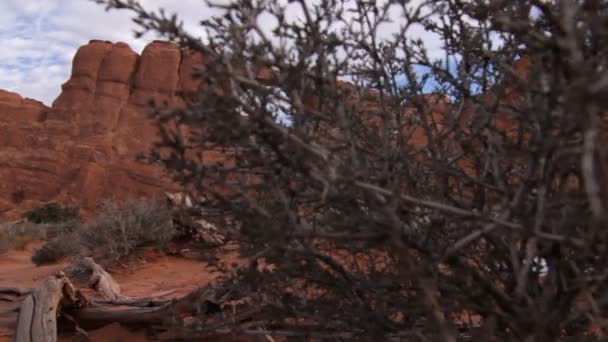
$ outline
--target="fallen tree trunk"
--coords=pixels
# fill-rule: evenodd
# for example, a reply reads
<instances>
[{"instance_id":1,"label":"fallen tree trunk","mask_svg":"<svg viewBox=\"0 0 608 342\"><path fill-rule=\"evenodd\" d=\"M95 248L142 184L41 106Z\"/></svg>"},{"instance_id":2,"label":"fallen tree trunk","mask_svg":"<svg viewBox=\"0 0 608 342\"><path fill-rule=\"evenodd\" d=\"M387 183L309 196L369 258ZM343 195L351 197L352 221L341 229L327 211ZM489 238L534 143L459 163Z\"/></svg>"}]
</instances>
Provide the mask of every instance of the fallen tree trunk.
<instances>
[{"instance_id":1,"label":"fallen tree trunk","mask_svg":"<svg viewBox=\"0 0 608 342\"><path fill-rule=\"evenodd\" d=\"M57 341L58 328L57 327L57 318L64 305L76 305L83 299L62 271L56 275L46 279L41 286L27 295L21 304L17 321L17 325L15 333L15 341L24 342L52 342Z\"/></svg>"},{"instance_id":2,"label":"fallen tree trunk","mask_svg":"<svg viewBox=\"0 0 608 342\"><path fill-rule=\"evenodd\" d=\"M104 306L92 306L79 309L69 313L82 329L97 329L113 323L118 323L129 326L150 326L162 324L164 320L168 318L167 314L171 312L166 307L136 308L115 309Z\"/></svg>"},{"instance_id":3,"label":"fallen tree trunk","mask_svg":"<svg viewBox=\"0 0 608 342\"><path fill-rule=\"evenodd\" d=\"M80 265L88 268L92 272L87 286L96 290L102 298L97 300L87 298L75 288L66 275L62 272L48 278L36 289L8 287L0 287L0 294L8 304L0 314L0 320L6 326L15 327L14 340L21 342L56 342L59 329L58 317L64 316L72 324L60 326L61 328L86 334L83 329L95 329L114 323L136 327L158 327L161 332L168 319L178 317L186 317L201 314L213 314L222 310L219 304L223 293L212 288L203 288L196 290L181 298L170 300L156 300L175 291L164 291L156 296L141 298L127 298L121 294L119 286L105 270L88 257Z\"/></svg>"},{"instance_id":4,"label":"fallen tree trunk","mask_svg":"<svg viewBox=\"0 0 608 342\"><path fill-rule=\"evenodd\" d=\"M136 328L145 328L157 338L172 340L196 340L228 335L232 332L231 327L240 326L236 333L246 335L256 335L259 322L253 319L263 313L264 308L259 306L250 306L247 301L228 299L233 295L230 287L218 286L208 286L197 289L182 297L170 300L155 300L151 297L113 300L103 299L97 301L87 298L75 288L65 274L61 273L46 279L40 287L34 290L26 289L5 288L9 294L15 297L15 303L21 302L15 332L15 341L38 342L57 341L58 332L78 332L86 336L86 330L97 329L110 324L118 323L124 326ZM61 322L66 324L59 324L58 317L65 317ZM272 331L263 334L270 336ZM236 306L243 306L236 311ZM27 295L19 296L22 292ZM299 334L293 331L294 336Z\"/></svg>"},{"instance_id":5,"label":"fallen tree trunk","mask_svg":"<svg viewBox=\"0 0 608 342\"><path fill-rule=\"evenodd\" d=\"M120 293L120 288L109 273L91 259L86 259L76 265L75 275L81 271L87 271L88 282L84 279L82 284L95 289L98 294L97 298L86 298L83 293L77 290L63 272L48 278L36 289L0 287L0 296L4 295L9 305L0 308L0 322L14 329L15 341L56 341L58 332L87 334L86 330L91 330L115 323L132 328L144 328L156 338L172 340L197 340L230 334L233 328L238 326L237 333L247 335L249 331L256 331L260 323L268 327L265 311L268 305L252 305L249 297L241 297L230 284L216 284L199 288L182 297L171 299L160 299L174 291L165 291L159 294L143 298L128 298Z\"/></svg>"},{"instance_id":6,"label":"fallen tree trunk","mask_svg":"<svg viewBox=\"0 0 608 342\"><path fill-rule=\"evenodd\" d=\"M14 341L55 341L60 328L67 328L66 326L60 327L57 318L62 316L68 317L76 330L85 329L95 329L114 323L118 323L129 326L140 326L161 325L172 311L172 306L179 301L172 300L154 301L149 298L111 301L113 300L102 300L98 301L86 298L79 292L76 299L64 293L61 287L71 286L68 279L54 276L47 279L39 289L33 290L26 296L14 296L5 300L9 303L0 313L0 326L14 330Z\"/></svg>"}]
</instances>

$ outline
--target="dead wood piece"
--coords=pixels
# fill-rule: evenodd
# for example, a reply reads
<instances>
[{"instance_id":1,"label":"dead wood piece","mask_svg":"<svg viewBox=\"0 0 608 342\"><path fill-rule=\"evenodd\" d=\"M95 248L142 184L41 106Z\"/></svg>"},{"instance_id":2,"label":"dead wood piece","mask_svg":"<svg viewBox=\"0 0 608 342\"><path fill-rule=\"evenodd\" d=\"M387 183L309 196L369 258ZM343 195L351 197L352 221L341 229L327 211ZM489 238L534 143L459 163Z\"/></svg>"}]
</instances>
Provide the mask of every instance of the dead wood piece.
<instances>
[{"instance_id":1,"label":"dead wood piece","mask_svg":"<svg viewBox=\"0 0 608 342\"><path fill-rule=\"evenodd\" d=\"M105 300L122 300L126 298L121 293L120 286L116 283L111 275L107 272L90 257L86 257L81 261L81 265L90 269L92 273L89 282L89 287L98 291Z\"/></svg>"},{"instance_id":2,"label":"dead wood piece","mask_svg":"<svg viewBox=\"0 0 608 342\"><path fill-rule=\"evenodd\" d=\"M148 326L161 325L169 316L170 312L170 305L160 306L162 307L117 309L101 306L97 307L93 306L85 307L78 310L71 315L74 319L82 328L89 329L96 329L114 323L119 323L128 326Z\"/></svg>"},{"instance_id":3,"label":"dead wood piece","mask_svg":"<svg viewBox=\"0 0 608 342\"><path fill-rule=\"evenodd\" d=\"M157 307L162 306L171 302L171 300L162 300L140 299L132 299L130 300L118 300L114 301L104 300L97 300L92 303L95 306L115 306L136 307Z\"/></svg>"},{"instance_id":4,"label":"dead wood piece","mask_svg":"<svg viewBox=\"0 0 608 342\"><path fill-rule=\"evenodd\" d=\"M57 317L64 305L72 305L78 303L82 298L74 288L63 272L61 272L56 275L47 278L40 287L35 290L24 299L21 305L18 317L15 335L15 341L24 342L49 342L57 340Z\"/></svg>"},{"instance_id":5,"label":"dead wood piece","mask_svg":"<svg viewBox=\"0 0 608 342\"><path fill-rule=\"evenodd\" d=\"M145 297L134 298L130 299L114 300L96 300L92 301L93 306L115 306L136 307L145 308L162 306L170 303L175 300L169 299L162 300L157 299L173 293L177 291L176 289L170 289L172 290L163 291L153 295Z\"/></svg>"},{"instance_id":6,"label":"dead wood piece","mask_svg":"<svg viewBox=\"0 0 608 342\"><path fill-rule=\"evenodd\" d=\"M226 244L226 237L220 232L216 226L208 221L201 219L195 221L197 227L196 232L194 236L195 240L205 242L215 246L220 246Z\"/></svg>"},{"instance_id":7,"label":"dead wood piece","mask_svg":"<svg viewBox=\"0 0 608 342\"><path fill-rule=\"evenodd\" d=\"M14 313L18 313L21 305L21 300L19 299L15 299L14 301L7 304L3 305L0 308L0 316L2 319L6 315L8 315Z\"/></svg>"},{"instance_id":8,"label":"dead wood piece","mask_svg":"<svg viewBox=\"0 0 608 342\"><path fill-rule=\"evenodd\" d=\"M7 328L15 329L14 340L21 342L56 341L59 328L57 324L57 317L61 315L67 318L82 335L86 334L82 328L93 329L117 322L125 325L144 326L160 325L172 312L172 306L182 300L175 300L153 301L151 297L140 299L124 299L93 301L86 299L81 293L76 291L67 277L62 272L57 275L47 278L39 288L30 291L28 295L24 297L15 296L13 305L2 311L3 317L0 325ZM87 262L105 285L104 280L110 279L113 283L113 278L106 278L101 267L97 268L92 260ZM10 294L27 293L27 291L17 288L10 288ZM108 292L101 292L106 288L102 285L100 293L106 293L105 298ZM160 292L161 296L173 291ZM137 308L120 308L121 305Z\"/></svg>"},{"instance_id":9,"label":"dead wood piece","mask_svg":"<svg viewBox=\"0 0 608 342\"><path fill-rule=\"evenodd\" d=\"M34 290L30 288L6 287L7 286L0 286L0 294L4 294L15 295L21 296L29 294Z\"/></svg>"},{"instance_id":10,"label":"dead wood piece","mask_svg":"<svg viewBox=\"0 0 608 342\"><path fill-rule=\"evenodd\" d=\"M16 299L14 295L0 295L0 301L12 302Z\"/></svg>"},{"instance_id":11,"label":"dead wood piece","mask_svg":"<svg viewBox=\"0 0 608 342\"><path fill-rule=\"evenodd\" d=\"M146 298L126 298L120 294L120 289L111 276L90 258L85 258L82 263L92 271L91 284L104 298L93 302L76 290L70 281L63 272L48 278L37 289L1 288L6 290L9 306L3 307L6 318L12 317L1 324L15 329L14 341L37 342L57 341L58 330L66 327L57 325L59 315L72 323L69 327L86 336L86 329L96 329L112 323L117 323L128 326L157 328L158 332L166 331L166 321L173 319L180 321L189 317L208 317L212 323L224 309L222 303L226 301L228 293L225 288L207 287L200 288L183 297L167 300L154 300L176 290L165 291ZM240 315L236 315L237 321L241 321ZM246 312L247 317L252 316Z\"/></svg>"},{"instance_id":12,"label":"dead wood piece","mask_svg":"<svg viewBox=\"0 0 608 342\"><path fill-rule=\"evenodd\" d=\"M132 299L121 301L97 301L90 303L92 304L69 313L80 326L81 328L90 329L95 329L109 324L116 323L127 326L144 326L148 327L157 326L161 327L169 319L173 318L186 317L198 314L211 312L210 307L220 307L215 302L218 295L213 289L198 289L185 296L178 299L163 301L151 301L149 297L143 299Z\"/></svg>"},{"instance_id":13,"label":"dead wood piece","mask_svg":"<svg viewBox=\"0 0 608 342\"><path fill-rule=\"evenodd\" d=\"M21 304L25 298L25 296L33 291L32 289L0 286L0 330L9 331L14 331L16 326Z\"/></svg>"}]
</instances>

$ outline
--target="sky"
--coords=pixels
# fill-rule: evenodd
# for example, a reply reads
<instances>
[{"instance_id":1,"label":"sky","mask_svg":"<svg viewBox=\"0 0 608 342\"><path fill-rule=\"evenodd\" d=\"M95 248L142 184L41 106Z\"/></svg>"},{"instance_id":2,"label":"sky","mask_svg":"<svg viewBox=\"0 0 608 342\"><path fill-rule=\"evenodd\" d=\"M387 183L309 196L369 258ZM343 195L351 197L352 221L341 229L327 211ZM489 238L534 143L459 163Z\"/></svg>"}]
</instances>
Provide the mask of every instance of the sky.
<instances>
[{"instance_id":1,"label":"sky","mask_svg":"<svg viewBox=\"0 0 608 342\"><path fill-rule=\"evenodd\" d=\"M47 105L51 105L53 101L60 93L62 84L70 77L72 59L78 48L93 39L108 40L114 42L122 41L127 43L139 54L144 46L156 37L149 35L138 39L134 39L133 30L138 27L131 21L132 14L126 11L114 11L106 12L102 6L87 0L0 0L0 78L0 88L18 93L23 96L42 101ZM201 0L143 0L143 4L152 8L162 7L180 13L186 27L196 32L196 19L205 18L208 14L201 10Z\"/></svg>"},{"instance_id":2,"label":"sky","mask_svg":"<svg viewBox=\"0 0 608 342\"><path fill-rule=\"evenodd\" d=\"M0 45L0 89L17 92L23 96L39 100L50 106L61 90L61 86L70 76L72 59L78 48L93 39L108 40L114 42L122 41L127 43L139 54L147 43L157 38L151 34L138 39L134 38L133 31L138 27L131 21L132 13L125 11L105 11L104 7L88 0L0 0ZM203 34L195 23L211 16L212 12L205 7L202 0L139 0L148 9L164 8L169 12L176 12L184 22L186 30L197 35ZM431 49L437 49L439 44L421 30L418 35L423 38ZM384 33L389 34L395 27L384 27Z\"/></svg>"}]
</instances>

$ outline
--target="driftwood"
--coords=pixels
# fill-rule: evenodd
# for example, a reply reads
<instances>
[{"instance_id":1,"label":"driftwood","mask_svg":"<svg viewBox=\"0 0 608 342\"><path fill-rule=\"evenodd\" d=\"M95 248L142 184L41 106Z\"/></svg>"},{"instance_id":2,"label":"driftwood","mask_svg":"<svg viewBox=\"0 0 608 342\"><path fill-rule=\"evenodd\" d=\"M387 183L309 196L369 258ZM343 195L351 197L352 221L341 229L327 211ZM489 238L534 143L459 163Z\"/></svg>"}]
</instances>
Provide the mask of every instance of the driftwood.
<instances>
[{"instance_id":1,"label":"driftwood","mask_svg":"<svg viewBox=\"0 0 608 342\"><path fill-rule=\"evenodd\" d=\"M64 306L69 305L76 305L80 302L82 298L78 293L64 273L61 272L56 275L46 279L41 286L27 295L21 304L19 312L15 334L15 341L32 342L47 342L56 341L58 332L57 325L57 318Z\"/></svg>"},{"instance_id":2,"label":"driftwood","mask_svg":"<svg viewBox=\"0 0 608 342\"><path fill-rule=\"evenodd\" d=\"M48 278L36 289L8 287L0 287L0 296L4 302L9 302L8 306L3 306L4 310L0 310L0 323L15 330L15 341L37 342L42 341L47 342L56 341L59 330L77 331L86 335L85 329L95 329L114 323L136 327L152 327L157 326L159 331L163 331L162 327L170 318L216 313L221 311L221 306L217 303L222 297L212 288L201 288L179 299L165 300L157 299L175 291L165 291L154 296L143 298L127 298L120 293L120 288L111 276L91 258L86 258L79 266L85 266L91 270L89 286L98 292L101 299L88 298L78 291L63 272ZM59 324L59 317L65 318L72 324Z\"/></svg>"},{"instance_id":3,"label":"driftwood","mask_svg":"<svg viewBox=\"0 0 608 342\"><path fill-rule=\"evenodd\" d=\"M58 332L77 332L86 336L86 330L96 329L115 323L128 327L139 328L150 328L156 338L171 340L199 340L232 334L231 326L241 326L237 333L241 335L264 335L268 340L275 330L265 332L258 330L258 322L252 319L260 315L264 310L263 306L253 305L246 300L229 300L231 292L228 288L221 286L208 286L197 289L180 298L169 300L159 300L152 297L126 299L118 292L120 299L107 299L103 293L99 293L103 299L87 298L73 286L69 279L62 272L57 275L47 278L38 289L0 288L0 294L5 294L14 298L15 302L20 302L15 328L15 341L56 341ZM277 335L292 336L307 336L310 332L302 332L295 328L290 330L277 330ZM108 281L114 282L110 275L100 267L92 278L100 275ZM340 337L342 334L328 333L320 336ZM158 296L171 293L166 291ZM96 285L96 289L105 289ZM0 311L0 319L4 317Z\"/></svg>"},{"instance_id":4,"label":"driftwood","mask_svg":"<svg viewBox=\"0 0 608 342\"><path fill-rule=\"evenodd\" d=\"M28 289L0 288L0 294L6 294L5 302L13 301L0 312L0 323L5 327L14 329L14 341L36 342L41 341L46 342L57 341L58 332L62 328L72 330L93 329L114 323L137 326L162 324L175 301L155 301L145 297L145 302L137 299L123 300L106 300L97 301L87 298L77 290L62 272L46 279L39 288L32 290ZM60 327L57 318L63 316L73 323L69 326ZM123 308L128 305L136 308ZM27 295L18 295L25 292Z\"/></svg>"},{"instance_id":5,"label":"driftwood","mask_svg":"<svg viewBox=\"0 0 608 342\"><path fill-rule=\"evenodd\" d=\"M95 290L106 300L119 300L124 299L121 293L120 286L116 283L111 275L107 272L90 257L84 257L79 266L88 268L92 273L89 282L89 287Z\"/></svg>"},{"instance_id":6,"label":"driftwood","mask_svg":"<svg viewBox=\"0 0 608 342\"><path fill-rule=\"evenodd\" d=\"M0 286L0 294L11 295L18 295L20 296L29 294L35 289L28 288L24 288L10 287Z\"/></svg>"},{"instance_id":7,"label":"driftwood","mask_svg":"<svg viewBox=\"0 0 608 342\"><path fill-rule=\"evenodd\" d=\"M143 328L153 333L156 338L170 340L193 340L212 339L232 333L232 328L238 325L237 335L262 335L269 337L276 331L278 336L312 336L309 331L301 331L296 327L282 326L259 319L268 307L267 303L261 303L248 297L241 298L224 284L210 285L197 289L182 297L168 300L159 299L175 291L166 291L146 298L128 298L120 293L120 287L109 274L91 258L76 265L82 270L90 270L90 275L88 285L97 291L100 298L88 298L76 289L64 273L49 277L39 288L34 289L7 287L0 287L0 297L5 296L3 301L10 303L0 308L0 325L15 329L15 341L56 341L58 332L72 333L77 332L86 336L86 330L96 329L115 323L128 327ZM329 336L340 337L342 333L321 332L319 336ZM263 333L259 329L260 324L272 330Z\"/></svg>"}]
</instances>

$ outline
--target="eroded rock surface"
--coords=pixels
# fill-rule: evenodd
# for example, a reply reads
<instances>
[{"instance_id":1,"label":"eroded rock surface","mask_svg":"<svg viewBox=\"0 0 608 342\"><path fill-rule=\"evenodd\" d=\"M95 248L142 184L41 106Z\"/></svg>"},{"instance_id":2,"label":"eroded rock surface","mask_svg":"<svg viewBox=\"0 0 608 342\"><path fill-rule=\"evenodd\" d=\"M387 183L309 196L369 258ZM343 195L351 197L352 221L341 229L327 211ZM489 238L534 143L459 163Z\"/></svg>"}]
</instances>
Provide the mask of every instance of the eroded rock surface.
<instances>
[{"instance_id":1,"label":"eroded rock surface","mask_svg":"<svg viewBox=\"0 0 608 342\"><path fill-rule=\"evenodd\" d=\"M94 213L97 205L104 199L123 199L131 197L149 197L174 188L161 169L135 161L136 155L149 149L152 142L157 141L157 131L147 116L151 99L158 105L183 106L187 97L199 89L200 82L192 77L192 73L200 68L204 74L206 59L202 55L165 41L154 41L145 48L140 56L124 43L93 40L79 49L74 57L71 76L50 108L37 101L23 98L15 93L0 91L0 203L0 219L13 219L18 217L23 211L52 200L80 205L85 215ZM429 132L439 132L446 124L444 117L452 104L448 98L435 95L423 95L402 106L403 117L411 118L410 112L427 111L432 119L431 131L413 122L407 125L408 143L418 150L427 148ZM358 104L370 127L382 126L377 115L379 109L374 91L368 91L363 102ZM515 67L516 73L525 74L530 65L529 60L523 59ZM460 118L462 126L474 115L476 106L470 106ZM262 67L257 78L267 81L273 79L272 70ZM516 126L510 118L503 118L502 128L510 129ZM307 106L316 107L319 99L311 98L304 101ZM227 155L219 153L211 159L226 161ZM355 88L351 83L339 82L340 88ZM510 89L507 96L518 97ZM320 137L320 142L327 142L327 137ZM465 167L473 172L473 165Z\"/></svg>"},{"instance_id":2,"label":"eroded rock surface","mask_svg":"<svg viewBox=\"0 0 608 342\"><path fill-rule=\"evenodd\" d=\"M183 105L182 93L196 90L198 83L189 76L195 68L205 61L203 57L167 42L154 41L145 48L140 56L124 43L94 40L78 49L73 61L71 77L62 87L62 92L50 108L37 101L23 98L17 94L0 90L0 194L0 220L16 219L26 210L52 200L64 203L76 203L81 207L85 216L94 213L97 205L104 199L123 199L131 197L153 196L173 187L161 169L137 162L135 158L138 153L145 152L157 137L156 130L147 117L151 98L161 105Z\"/></svg>"}]
</instances>

